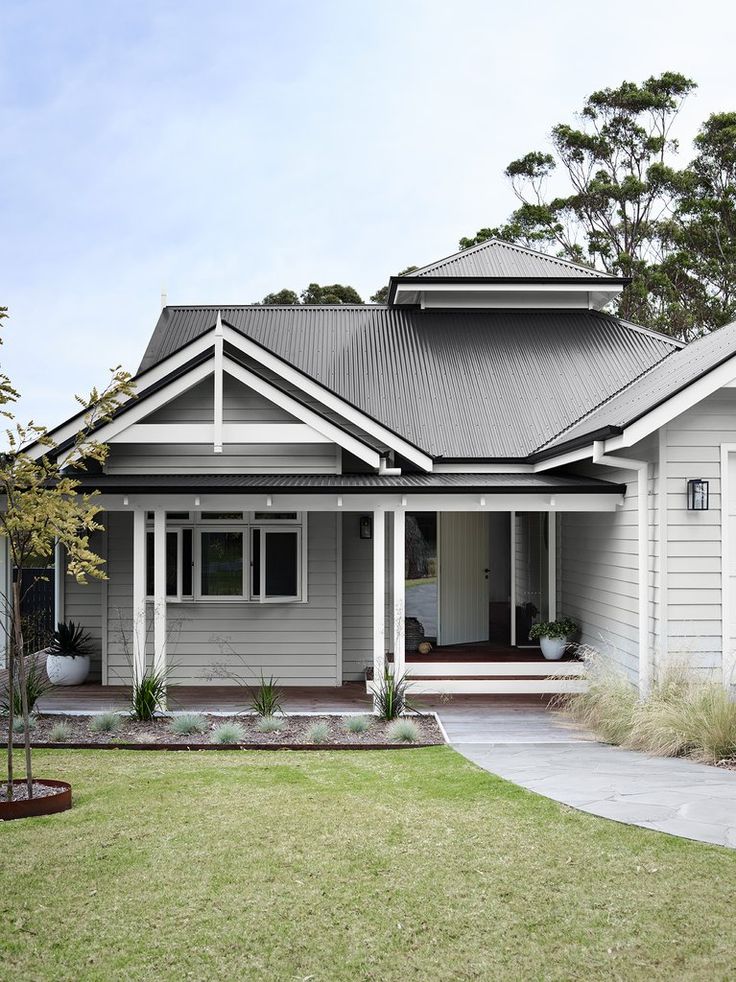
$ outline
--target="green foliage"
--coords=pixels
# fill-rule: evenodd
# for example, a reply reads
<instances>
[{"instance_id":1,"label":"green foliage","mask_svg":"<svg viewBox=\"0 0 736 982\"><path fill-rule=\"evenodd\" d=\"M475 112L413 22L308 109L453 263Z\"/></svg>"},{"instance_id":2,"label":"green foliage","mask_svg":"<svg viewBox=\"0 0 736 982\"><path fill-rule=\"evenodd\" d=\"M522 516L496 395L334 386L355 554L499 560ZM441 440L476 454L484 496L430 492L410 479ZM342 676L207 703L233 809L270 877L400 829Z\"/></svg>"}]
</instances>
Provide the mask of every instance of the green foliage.
<instances>
[{"instance_id":1,"label":"green foliage","mask_svg":"<svg viewBox=\"0 0 736 982\"><path fill-rule=\"evenodd\" d=\"M99 734L112 734L118 732L122 725L122 719L119 713L112 711L106 711L95 716L90 723L89 728L92 733Z\"/></svg>"},{"instance_id":2,"label":"green foliage","mask_svg":"<svg viewBox=\"0 0 736 982\"><path fill-rule=\"evenodd\" d=\"M354 734L361 734L367 731L371 725L371 720L365 716L349 716L345 722L345 727L348 732Z\"/></svg>"},{"instance_id":3,"label":"green foliage","mask_svg":"<svg viewBox=\"0 0 736 982\"><path fill-rule=\"evenodd\" d=\"M266 295L261 302L262 305L289 306L299 304L299 298L296 292L289 289L282 289L282 290Z\"/></svg>"},{"instance_id":4,"label":"green foliage","mask_svg":"<svg viewBox=\"0 0 736 982\"><path fill-rule=\"evenodd\" d=\"M49 741L55 743L66 743L70 742L72 735L72 730L70 724L66 721L60 721L52 726L49 733Z\"/></svg>"},{"instance_id":5,"label":"green foliage","mask_svg":"<svg viewBox=\"0 0 736 982\"><path fill-rule=\"evenodd\" d=\"M284 727L284 722L283 718L271 716L263 716L258 721L256 727L260 733L272 733L280 731Z\"/></svg>"},{"instance_id":6,"label":"green foliage","mask_svg":"<svg viewBox=\"0 0 736 982\"><path fill-rule=\"evenodd\" d=\"M243 743L245 739L245 734L243 729L240 725L232 723L223 723L213 730L210 738L212 743L224 745L234 745Z\"/></svg>"},{"instance_id":7,"label":"green foliage","mask_svg":"<svg viewBox=\"0 0 736 982\"><path fill-rule=\"evenodd\" d=\"M383 678L374 683L375 710L378 717L385 720L392 720L404 714L407 710L412 708L407 699L408 681L406 675L395 677L387 667Z\"/></svg>"},{"instance_id":8,"label":"green foliage","mask_svg":"<svg viewBox=\"0 0 736 982\"><path fill-rule=\"evenodd\" d=\"M377 290L370 298L370 302L377 304L386 304L388 299L389 287L388 283ZM407 276L415 271L418 267L414 265L407 267L397 274L400 277Z\"/></svg>"},{"instance_id":9,"label":"green foliage","mask_svg":"<svg viewBox=\"0 0 736 982\"><path fill-rule=\"evenodd\" d=\"M90 654L92 649L91 642L91 635L80 626L71 620L67 622L59 622L48 647L51 654L71 657L82 656Z\"/></svg>"},{"instance_id":10,"label":"green foliage","mask_svg":"<svg viewBox=\"0 0 736 982\"><path fill-rule=\"evenodd\" d=\"M313 744L321 744L329 742L331 734L329 725L323 721L317 721L309 726L305 733L305 742Z\"/></svg>"},{"instance_id":11,"label":"green foliage","mask_svg":"<svg viewBox=\"0 0 736 982\"><path fill-rule=\"evenodd\" d=\"M266 295L261 302L262 305L278 305L282 306L305 305L338 305L347 304L362 305L363 301L358 293L353 287L339 284L323 286L316 283L310 283L298 296L295 291L285 288L279 291Z\"/></svg>"},{"instance_id":12,"label":"green foliage","mask_svg":"<svg viewBox=\"0 0 736 982\"><path fill-rule=\"evenodd\" d=\"M37 702L52 686L46 675L45 668L39 665L36 659L32 657L26 657L25 684L28 712L33 712ZM13 715L19 717L23 715L22 696L19 681L17 677L13 689ZM4 715L8 715L10 711L9 694L6 687L0 706L0 712Z\"/></svg>"},{"instance_id":13,"label":"green foliage","mask_svg":"<svg viewBox=\"0 0 736 982\"><path fill-rule=\"evenodd\" d=\"M402 719L395 719L388 728L387 732L390 740L394 742L410 743L414 743L419 741L421 734L418 726L413 720L404 718Z\"/></svg>"},{"instance_id":14,"label":"green foliage","mask_svg":"<svg viewBox=\"0 0 736 982\"><path fill-rule=\"evenodd\" d=\"M134 680L131 696L131 716L137 721L149 721L154 718L155 714L163 705L166 697L169 670L161 671L147 669L139 678Z\"/></svg>"},{"instance_id":15,"label":"green foliage","mask_svg":"<svg viewBox=\"0 0 736 982\"><path fill-rule=\"evenodd\" d=\"M538 640L543 637L545 637L555 640L568 640L574 636L578 629L577 623L570 618L565 617L551 622L543 622L532 625L529 634L530 640Z\"/></svg>"},{"instance_id":16,"label":"green foliage","mask_svg":"<svg viewBox=\"0 0 736 982\"><path fill-rule=\"evenodd\" d=\"M581 694L560 697L557 702L567 714L583 727L592 732L605 742L616 745L621 745L629 738L633 729L637 698L636 689L628 680L618 673L607 670L594 659L586 658L586 664L589 670L590 681L588 690Z\"/></svg>"},{"instance_id":17,"label":"green foliage","mask_svg":"<svg viewBox=\"0 0 736 982\"><path fill-rule=\"evenodd\" d=\"M36 726L36 720L34 716L28 716L27 725L23 717L19 715L14 718L12 729L13 734L18 735L26 734L26 731L32 731Z\"/></svg>"},{"instance_id":18,"label":"green foliage","mask_svg":"<svg viewBox=\"0 0 736 982\"><path fill-rule=\"evenodd\" d=\"M250 709L258 715L264 717L272 717L277 713L282 712L281 699L282 693L273 675L267 679L261 674L259 684L251 689Z\"/></svg>"},{"instance_id":19,"label":"green foliage","mask_svg":"<svg viewBox=\"0 0 736 982\"><path fill-rule=\"evenodd\" d=\"M194 713L183 713L183 714L173 717L170 723L169 728L172 733L176 735L182 735L201 734L207 731L208 725L206 720L202 715Z\"/></svg>"}]
</instances>

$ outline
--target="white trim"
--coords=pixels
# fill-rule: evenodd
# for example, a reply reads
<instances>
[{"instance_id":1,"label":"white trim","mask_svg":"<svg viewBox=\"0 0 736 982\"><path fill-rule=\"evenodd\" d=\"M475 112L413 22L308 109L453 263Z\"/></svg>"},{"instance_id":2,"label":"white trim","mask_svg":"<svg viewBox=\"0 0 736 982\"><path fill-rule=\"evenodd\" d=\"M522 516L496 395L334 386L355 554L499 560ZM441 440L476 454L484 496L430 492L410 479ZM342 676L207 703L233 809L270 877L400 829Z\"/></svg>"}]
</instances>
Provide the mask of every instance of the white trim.
<instances>
[{"instance_id":1,"label":"white trim","mask_svg":"<svg viewBox=\"0 0 736 982\"><path fill-rule=\"evenodd\" d=\"M432 473L465 474L494 474L498 473L509 474L529 474L534 473L534 464L506 464L475 462L468 460L467 462L455 463L435 463Z\"/></svg>"},{"instance_id":2,"label":"white trim","mask_svg":"<svg viewBox=\"0 0 736 982\"><path fill-rule=\"evenodd\" d=\"M101 581L101 685L108 685L109 610L109 537L107 527L107 515L103 519L104 527L101 533L101 554L105 561L106 578Z\"/></svg>"},{"instance_id":3,"label":"white trim","mask_svg":"<svg viewBox=\"0 0 736 982\"><path fill-rule=\"evenodd\" d=\"M408 687L410 697L423 695L464 694L542 694L575 693L585 692L591 683L586 679L571 678L519 679L500 678L496 679L460 679L447 678L441 679L411 682ZM372 683L368 682L366 688L369 694L372 690Z\"/></svg>"},{"instance_id":4,"label":"white trim","mask_svg":"<svg viewBox=\"0 0 736 982\"><path fill-rule=\"evenodd\" d=\"M224 420L223 403L223 354L224 348L221 315L218 310L215 329L214 352L214 385L213 408L213 452L218 453L223 453L223 424Z\"/></svg>"},{"instance_id":5,"label":"white trim","mask_svg":"<svg viewBox=\"0 0 736 982\"><path fill-rule=\"evenodd\" d=\"M58 624L64 620L65 580L65 551L62 545L57 541L54 548L54 565L55 569L54 584L54 631Z\"/></svg>"},{"instance_id":6,"label":"white trim","mask_svg":"<svg viewBox=\"0 0 736 982\"><path fill-rule=\"evenodd\" d=\"M485 661L453 662L414 661L407 663L406 674L430 678L448 678L479 677L494 678L507 676L538 677L580 677L586 674L585 664L581 661L547 661L541 657L535 661L483 662Z\"/></svg>"},{"instance_id":7,"label":"white trim","mask_svg":"<svg viewBox=\"0 0 736 982\"><path fill-rule=\"evenodd\" d=\"M736 544L732 542L729 532L729 497L731 492L729 474L729 456L736 453L736 443L724 443L720 448L721 535L721 611L722 615L721 640L722 675L724 685L730 688L736 681L736 659L730 648L731 622L734 615L730 597L730 575L731 557Z\"/></svg>"},{"instance_id":8,"label":"white trim","mask_svg":"<svg viewBox=\"0 0 736 982\"><path fill-rule=\"evenodd\" d=\"M262 365L278 374L282 379L294 385L306 394L314 398L328 408L336 412L371 436L383 442L390 448L428 472L432 471L432 458L380 424L353 407L330 390L309 378L298 370L228 326L224 325L224 336L225 340Z\"/></svg>"},{"instance_id":9,"label":"white trim","mask_svg":"<svg viewBox=\"0 0 736 982\"><path fill-rule=\"evenodd\" d=\"M139 508L133 510L133 571L132 594L132 620L133 680L138 681L144 676L146 665L146 541L145 512Z\"/></svg>"},{"instance_id":10,"label":"white trim","mask_svg":"<svg viewBox=\"0 0 736 982\"><path fill-rule=\"evenodd\" d=\"M220 451L223 444L333 444L332 440L303 423L222 423L219 428ZM112 444L172 444L207 445L216 443L218 436L218 426L207 423L174 423L158 424L136 423L106 441Z\"/></svg>"},{"instance_id":11,"label":"white trim","mask_svg":"<svg viewBox=\"0 0 736 982\"><path fill-rule=\"evenodd\" d=\"M287 394L248 369L225 357L224 362L224 370L231 375L295 417L306 423L333 442L339 445L377 470L381 459L380 454L341 429L336 425L326 420Z\"/></svg>"},{"instance_id":12,"label":"white trim","mask_svg":"<svg viewBox=\"0 0 736 982\"><path fill-rule=\"evenodd\" d=\"M405 514L403 507L393 511L393 593L392 616L392 641L394 672L399 677L403 675L405 670L405 618L406 614L405 601Z\"/></svg>"},{"instance_id":13,"label":"white trim","mask_svg":"<svg viewBox=\"0 0 736 982\"><path fill-rule=\"evenodd\" d=\"M421 282L397 283L394 302L398 302L398 293L461 292L477 292L500 293L516 292L522 293L609 293L614 296L622 292L624 285L600 281L590 281L582 280L578 283L560 283L550 278L549 282L531 283L527 281L517 282L460 282L454 280L443 283L433 282L429 276Z\"/></svg>"},{"instance_id":14,"label":"white trim","mask_svg":"<svg viewBox=\"0 0 736 982\"><path fill-rule=\"evenodd\" d=\"M336 511L335 515L336 533L336 667L335 684L339 686L343 684L343 527L344 521L342 513ZM308 516L305 521L305 528L308 523Z\"/></svg>"},{"instance_id":15,"label":"white trim","mask_svg":"<svg viewBox=\"0 0 736 982\"><path fill-rule=\"evenodd\" d=\"M373 511L373 626L373 662L374 680L378 681L383 678L385 667L385 546L386 539L385 530L385 512L380 508Z\"/></svg>"},{"instance_id":16,"label":"white trim","mask_svg":"<svg viewBox=\"0 0 736 982\"><path fill-rule=\"evenodd\" d=\"M551 510L548 514L547 518L548 522L548 621L555 621L557 617L557 528L556 511Z\"/></svg>"},{"instance_id":17,"label":"white trim","mask_svg":"<svg viewBox=\"0 0 736 982\"><path fill-rule=\"evenodd\" d=\"M669 615L668 592L668 566L669 536L667 495L668 479L668 428L666 424L658 432L658 473L657 477L658 507L658 533L659 593L659 612L658 635L660 664L666 664L669 653Z\"/></svg>"},{"instance_id":18,"label":"white trim","mask_svg":"<svg viewBox=\"0 0 736 982\"><path fill-rule=\"evenodd\" d=\"M154 572L153 595L154 644L153 661L153 668L155 672L165 673L167 662L166 639L167 622L166 571L166 515L163 509L158 508L154 512Z\"/></svg>"},{"instance_id":19,"label":"white trim","mask_svg":"<svg viewBox=\"0 0 736 982\"><path fill-rule=\"evenodd\" d=\"M516 618L516 510L510 511L510 642L512 647L516 647L517 643Z\"/></svg>"}]
</instances>

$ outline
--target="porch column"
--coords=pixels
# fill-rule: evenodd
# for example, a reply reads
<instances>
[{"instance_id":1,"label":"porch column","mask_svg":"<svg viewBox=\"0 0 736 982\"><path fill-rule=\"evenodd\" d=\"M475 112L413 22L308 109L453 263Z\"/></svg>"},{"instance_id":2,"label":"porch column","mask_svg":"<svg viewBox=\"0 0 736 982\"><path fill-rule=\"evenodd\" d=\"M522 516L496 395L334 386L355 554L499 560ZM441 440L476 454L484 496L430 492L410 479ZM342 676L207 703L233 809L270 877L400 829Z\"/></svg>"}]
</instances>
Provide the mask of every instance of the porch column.
<instances>
[{"instance_id":1,"label":"porch column","mask_svg":"<svg viewBox=\"0 0 736 982\"><path fill-rule=\"evenodd\" d=\"M393 589L392 634L395 677L401 677L405 671L405 511L401 508L393 512Z\"/></svg>"},{"instance_id":2,"label":"porch column","mask_svg":"<svg viewBox=\"0 0 736 982\"><path fill-rule=\"evenodd\" d=\"M137 507L133 513L133 575L132 598L132 618L133 679L136 683L144 676L146 667L146 542L145 523L145 512Z\"/></svg>"},{"instance_id":3,"label":"porch column","mask_svg":"<svg viewBox=\"0 0 736 982\"><path fill-rule=\"evenodd\" d=\"M155 673L165 673L167 662L167 653L166 648L167 636L166 577L166 514L163 509L159 508L154 510L154 582L153 589L154 645L153 668Z\"/></svg>"},{"instance_id":4,"label":"porch column","mask_svg":"<svg viewBox=\"0 0 736 982\"><path fill-rule=\"evenodd\" d=\"M385 672L385 551L385 514L383 510L378 509L373 512L373 658L374 684L382 679Z\"/></svg>"}]
</instances>

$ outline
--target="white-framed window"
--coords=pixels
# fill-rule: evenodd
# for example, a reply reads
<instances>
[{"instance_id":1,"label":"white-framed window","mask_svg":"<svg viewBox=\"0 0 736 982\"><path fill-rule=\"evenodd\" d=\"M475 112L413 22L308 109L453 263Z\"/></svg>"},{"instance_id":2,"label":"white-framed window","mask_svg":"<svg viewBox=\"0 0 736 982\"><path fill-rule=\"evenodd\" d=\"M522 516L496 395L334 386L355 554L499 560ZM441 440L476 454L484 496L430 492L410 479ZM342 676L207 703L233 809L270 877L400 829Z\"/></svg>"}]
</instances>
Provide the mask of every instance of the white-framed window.
<instances>
[{"instance_id":1,"label":"white-framed window","mask_svg":"<svg viewBox=\"0 0 736 982\"><path fill-rule=\"evenodd\" d=\"M166 599L173 602L199 602L282 603L305 602L307 598L306 514L296 512L209 512L191 513L166 513ZM149 512L146 539L146 585L148 598L152 600L154 583L154 548L153 513Z\"/></svg>"}]
</instances>

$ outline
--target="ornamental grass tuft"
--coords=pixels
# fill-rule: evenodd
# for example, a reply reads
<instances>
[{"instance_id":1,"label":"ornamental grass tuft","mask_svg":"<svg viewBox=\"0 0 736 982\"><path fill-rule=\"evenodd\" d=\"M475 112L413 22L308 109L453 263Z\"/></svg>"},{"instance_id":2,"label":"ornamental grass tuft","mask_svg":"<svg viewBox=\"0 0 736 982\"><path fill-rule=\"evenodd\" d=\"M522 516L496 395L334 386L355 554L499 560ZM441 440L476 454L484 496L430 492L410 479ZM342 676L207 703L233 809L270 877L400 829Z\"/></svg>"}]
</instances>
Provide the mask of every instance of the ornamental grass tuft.
<instances>
[{"instance_id":1,"label":"ornamental grass tuft","mask_svg":"<svg viewBox=\"0 0 736 982\"><path fill-rule=\"evenodd\" d=\"M243 743L245 740L245 733L243 729L239 724L231 723L223 723L213 730L210 738L212 743L224 745L234 745Z\"/></svg>"},{"instance_id":2,"label":"ornamental grass tuft","mask_svg":"<svg viewBox=\"0 0 736 982\"><path fill-rule=\"evenodd\" d=\"M271 716L264 716L258 719L256 726L257 730L262 733L274 733L280 731L283 727L285 722L282 718Z\"/></svg>"},{"instance_id":3,"label":"ornamental grass tuft","mask_svg":"<svg viewBox=\"0 0 736 982\"><path fill-rule=\"evenodd\" d=\"M170 732L175 735L181 736L205 733L208 728L208 724L205 718L201 714L193 713L183 713L183 714L173 717L169 726Z\"/></svg>"},{"instance_id":4,"label":"ornamental grass tuft","mask_svg":"<svg viewBox=\"0 0 736 982\"><path fill-rule=\"evenodd\" d=\"M330 727L325 721L317 721L309 726L305 734L305 739L306 743L319 744L327 743L330 739Z\"/></svg>"},{"instance_id":5,"label":"ornamental grass tuft","mask_svg":"<svg viewBox=\"0 0 736 982\"><path fill-rule=\"evenodd\" d=\"M414 743L419 741L420 737L420 729L414 721L409 719L396 719L388 727L387 732L389 739L394 742L405 743Z\"/></svg>"},{"instance_id":6,"label":"ornamental grass tuft","mask_svg":"<svg viewBox=\"0 0 736 982\"><path fill-rule=\"evenodd\" d=\"M66 721L60 721L52 726L49 733L49 742L62 743L70 742L72 735L72 729L70 724Z\"/></svg>"},{"instance_id":7,"label":"ornamental grass tuft","mask_svg":"<svg viewBox=\"0 0 736 982\"><path fill-rule=\"evenodd\" d=\"M95 716L90 723L89 728L92 733L100 734L105 733L112 734L116 732L121 728L122 722L121 715L113 711L107 711Z\"/></svg>"},{"instance_id":8,"label":"ornamental grass tuft","mask_svg":"<svg viewBox=\"0 0 736 982\"><path fill-rule=\"evenodd\" d=\"M346 719L345 724L345 728L349 733L357 735L365 732L371 727L371 720L365 716L351 716Z\"/></svg>"}]
</instances>

